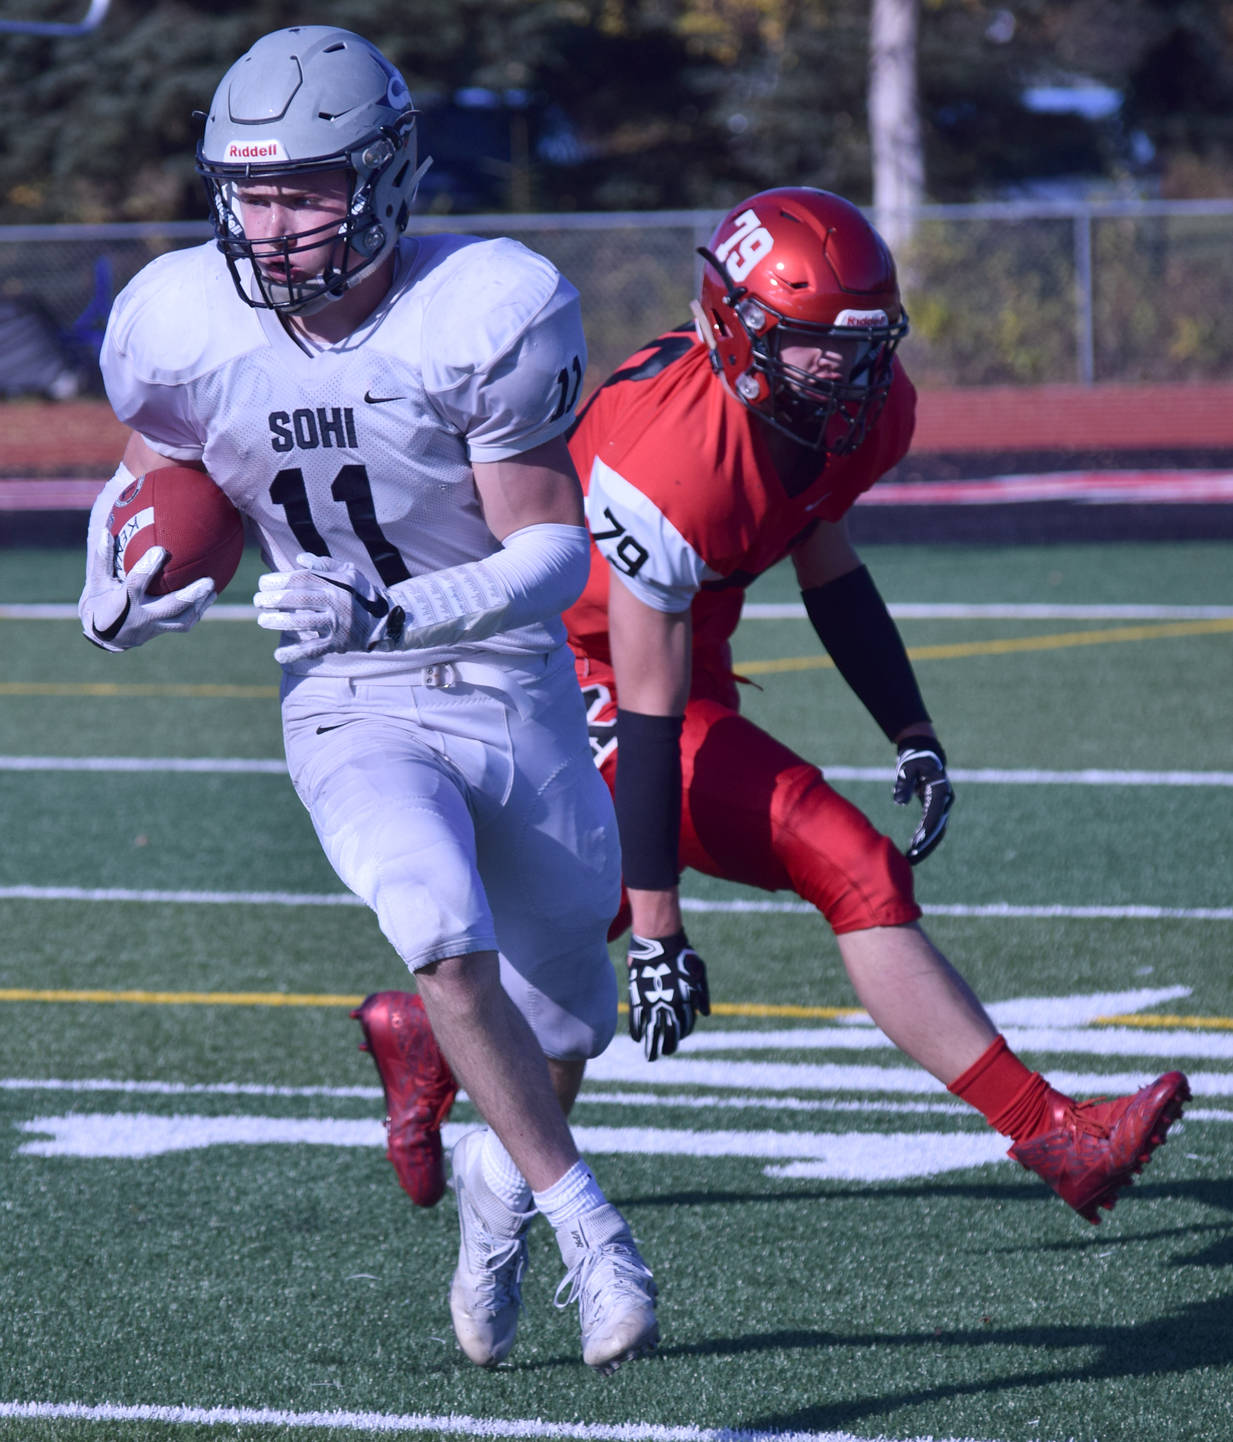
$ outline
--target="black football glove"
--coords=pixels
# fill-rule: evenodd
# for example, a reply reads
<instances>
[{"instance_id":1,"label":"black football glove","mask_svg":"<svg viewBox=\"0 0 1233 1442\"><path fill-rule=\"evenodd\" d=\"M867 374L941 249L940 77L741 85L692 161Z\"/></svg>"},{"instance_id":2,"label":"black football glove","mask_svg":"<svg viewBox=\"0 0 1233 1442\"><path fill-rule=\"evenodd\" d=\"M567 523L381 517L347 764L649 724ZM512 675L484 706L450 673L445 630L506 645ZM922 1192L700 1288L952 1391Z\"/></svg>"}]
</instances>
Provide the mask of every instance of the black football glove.
<instances>
[{"instance_id":1,"label":"black football glove","mask_svg":"<svg viewBox=\"0 0 1233 1442\"><path fill-rule=\"evenodd\" d=\"M629 1034L636 1041L642 1040L647 1061L675 1052L681 1040L693 1030L697 1014L710 1015L709 997L705 965L701 958L692 948L683 930L667 937L647 939L632 933L628 959Z\"/></svg>"},{"instance_id":2,"label":"black football glove","mask_svg":"<svg viewBox=\"0 0 1233 1442\"><path fill-rule=\"evenodd\" d=\"M954 798L954 791L946 773L946 757L939 743L928 736L909 736L900 741L892 799L899 805L907 805L915 796L922 801L922 816L904 854L911 865L915 865L927 857L942 842Z\"/></svg>"}]
</instances>

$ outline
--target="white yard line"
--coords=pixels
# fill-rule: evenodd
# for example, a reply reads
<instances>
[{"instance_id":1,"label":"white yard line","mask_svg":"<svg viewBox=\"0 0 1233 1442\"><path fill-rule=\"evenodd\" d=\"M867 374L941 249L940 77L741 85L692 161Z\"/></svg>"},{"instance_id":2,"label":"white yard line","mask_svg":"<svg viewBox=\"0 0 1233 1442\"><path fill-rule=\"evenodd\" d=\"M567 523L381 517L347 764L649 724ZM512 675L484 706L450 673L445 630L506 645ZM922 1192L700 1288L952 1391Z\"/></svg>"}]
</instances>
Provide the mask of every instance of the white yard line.
<instances>
[{"instance_id":1,"label":"white yard line","mask_svg":"<svg viewBox=\"0 0 1233 1442\"><path fill-rule=\"evenodd\" d=\"M1036 769L948 768L948 774L955 783L1015 785L1213 787L1233 787L1233 771L1204 771L1176 770L1156 771L1091 768L1069 771ZM885 782L889 774L889 767L860 767L824 764L822 768L828 779Z\"/></svg>"},{"instance_id":2,"label":"white yard line","mask_svg":"<svg viewBox=\"0 0 1233 1442\"><path fill-rule=\"evenodd\" d=\"M390 1435L425 1435L517 1439L576 1439L580 1442L877 1442L846 1432L766 1431L725 1427L714 1429L694 1425L674 1426L634 1420L613 1424L555 1423L541 1418L507 1419L459 1415L399 1414L372 1412L301 1412L270 1408L236 1407L206 1408L165 1404L136 1405L0 1401L0 1418L35 1420L76 1420L106 1424L150 1423L229 1427L264 1425L292 1431L333 1430ZM933 1436L906 1439L902 1442L979 1442L971 1438L942 1438Z\"/></svg>"},{"instance_id":3,"label":"white yard line","mask_svg":"<svg viewBox=\"0 0 1233 1442\"><path fill-rule=\"evenodd\" d=\"M112 903L127 902L170 904L297 906L362 906L360 899L350 892L312 893L253 892L230 892L199 890L135 890L116 888L41 887L19 885L0 888L0 900L77 901Z\"/></svg>"},{"instance_id":4,"label":"white yard line","mask_svg":"<svg viewBox=\"0 0 1233 1442\"><path fill-rule=\"evenodd\" d=\"M893 603L887 603L891 614L898 619L947 619L951 620L996 619L1170 620L1181 619L1221 619L1233 617L1233 607L1192 605L1002 603L982 604L956 603ZM765 603L749 602L742 608L742 619L766 620L777 619L807 619L802 603Z\"/></svg>"},{"instance_id":5,"label":"white yard line","mask_svg":"<svg viewBox=\"0 0 1233 1442\"><path fill-rule=\"evenodd\" d=\"M100 773L155 772L217 774L269 774L286 775L286 763L279 759L93 757L0 756L0 771L26 772L33 771L96 772Z\"/></svg>"},{"instance_id":6,"label":"white yard line","mask_svg":"<svg viewBox=\"0 0 1233 1442\"><path fill-rule=\"evenodd\" d=\"M956 903L921 903L924 915L966 918L1112 919L1233 921L1233 907L1207 908L1172 908L1145 904L1107 905L1019 904L998 901L983 904ZM682 910L703 913L762 913L810 915L816 911L811 904L801 901L781 901L754 899L717 900L681 898Z\"/></svg>"},{"instance_id":7,"label":"white yard line","mask_svg":"<svg viewBox=\"0 0 1233 1442\"><path fill-rule=\"evenodd\" d=\"M1089 768L1068 771L1036 769L957 768L948 772L954 781L966 784L1092 786L1233 787L1233 771L1171 770L1150 771ZM252 774L286 775L285 762L274 758L223 758L0 756L0 771L27 772L153 773ZM885 782L891 776L890 768L824 764L822 769L828 778L837 780Z\"/></svg>"},{"instance_id":8,"label":"white yard line","mask_svg":"<svg viewBox=\"0 0 1233 1442\"><path fill-rule=\"evenodd\" d=\"M199 905L250 905L302 907L360 906L364 904L352 893L245 892L198 890L153 890L19 885L0 887L0 901L76 901L98 903L186 904ZM1177 908L1148 905L1025 905L1001 901L979 904L922 904L924 915L966 918L1118 919L1233 921L1233 907L1211 908ZM816 910L809 903L766 900L707 900L682 897L682 910L698 913L738 913L745 912L810 915Z\"/></svg>"}]
</instances>

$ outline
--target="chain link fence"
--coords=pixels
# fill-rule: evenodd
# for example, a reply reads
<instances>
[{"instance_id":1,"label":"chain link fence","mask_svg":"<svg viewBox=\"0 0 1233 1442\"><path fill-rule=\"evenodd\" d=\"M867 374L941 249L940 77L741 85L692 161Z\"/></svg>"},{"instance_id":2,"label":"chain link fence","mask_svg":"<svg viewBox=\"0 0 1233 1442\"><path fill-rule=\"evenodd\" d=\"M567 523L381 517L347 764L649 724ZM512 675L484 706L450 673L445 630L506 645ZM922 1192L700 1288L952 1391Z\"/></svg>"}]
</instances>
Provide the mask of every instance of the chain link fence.
<instances>
[{"instance_id":1,"label":"chain link fence","mask_svg":"<svg viewBox=\"0 0 1233 1442\"><path fill-rule=\"evenodd\" d=\"M1060 383L1233 380L1233 209L1233 201L924 207L913 216L910 237L898 247L901 284L913 327L903 353L918 385L933 387ZM504 215L417 218L412 229L511 235L550 258L579 288L590 350L590 385L661 329L687 320L698 277L697 246L705 243L722 212L683 211L632 214ZM97 388L96 353L110 300L148 260L167 249L200 243L210 235L203 223L0 228L0 312L38 309L74 361L86 388ZM0 386L11 395L24 388L10 380Z\"/></svg>"}]
</instances>

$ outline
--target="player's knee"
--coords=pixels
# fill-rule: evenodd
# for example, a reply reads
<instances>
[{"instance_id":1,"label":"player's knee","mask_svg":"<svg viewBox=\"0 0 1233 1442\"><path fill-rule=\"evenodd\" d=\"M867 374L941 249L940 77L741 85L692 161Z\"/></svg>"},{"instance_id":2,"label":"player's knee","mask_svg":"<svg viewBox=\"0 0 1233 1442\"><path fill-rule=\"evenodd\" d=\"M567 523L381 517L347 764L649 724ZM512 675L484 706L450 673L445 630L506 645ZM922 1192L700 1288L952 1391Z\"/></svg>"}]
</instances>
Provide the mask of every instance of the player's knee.
<instances>
[{"instance_id":1,"label":"player's knee","mask_svg":"<svg viewBox=\"0 0 1233 1442\"><path fill-rule=\"evenodd\" d=\"M540 956L534 966L519 966L502 956L502 983L531 1028L546 1056L563 1061L583 1061L602 1054L614 1036L617 1022L617 990L615 973L605 946L575 947L556 956Z\"/></svg>"},{"instance_id":2,"label":"player's knee","mask_svg":"<svg viewBox=\"0 0 1233 1442\"><path fill-rule=\"evenodd\" d=\"M884 926L899 925L918 919L921 913L915 898L912 871L903 854L855 807L818 776L799 792L789 815L780 819L781 857L796 892L820 910L836 934Z\"/></svg>"},{"instance_id":3,"label":"player's knee","mask_svg":"<svg viewBox=\"0 0 1233 1442\"><path fill-rule=\"evenodd\" d=\"M845 878L845 884L824 913L836 935L877 927L898 926L917 920L922 913L915 899L911 868L903 855L887 837L875 833L875 841L863 856L861 866Z\"/></svg>"},{"instance_id":4,"label":"player's knee","mask_svg":"<svg viewBox=\"0 0 1233 1442\"><path fill-rule=\"evenodd\" d=\"M368 899L384 935L410 970L449 959L497 951L496 935L491 913L483 895L464 868L439 872L429 881L417 865L396 865L398 858L391 857L374 872Z\"/></svg>"}]
</instances>

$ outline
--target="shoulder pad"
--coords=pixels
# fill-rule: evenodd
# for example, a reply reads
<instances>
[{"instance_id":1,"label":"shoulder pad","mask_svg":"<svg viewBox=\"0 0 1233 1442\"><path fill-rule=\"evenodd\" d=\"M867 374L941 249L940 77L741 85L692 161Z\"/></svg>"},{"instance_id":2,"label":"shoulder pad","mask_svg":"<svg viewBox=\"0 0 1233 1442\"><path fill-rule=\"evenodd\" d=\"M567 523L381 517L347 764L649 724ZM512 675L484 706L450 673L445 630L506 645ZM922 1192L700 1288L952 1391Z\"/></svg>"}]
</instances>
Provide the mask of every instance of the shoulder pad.
<instances>
[{"instance_id":1,"label":"shoulder pad","mask_svg":"<svg viewBox=\"0 0 1233 1442\"><path fill-rule=\"evenodd\" d=\"M509 351L556 297L575 299L577 293L548 260L509 237L490 240L474 240L450 252L424 279L433 289L425 304L425 333L432 337L436 363L445 370L468 373L485 368Z\"/></svg>"},{"instance_id":2,"label":"shoulder pad","mask_svg":"<svg viewBox=\"0 0 1233 1442\"><path fill-rule=\"evenodd\" d=\"M104 343L103 362L120 357L135 377L146 383L172 385L187 382L217 366L225 359L261 343L262 333L254 312L239 299L223 257L212 243L165 254L148 263L118 296L111 313Z\"/></svg>"}]
</instances>

